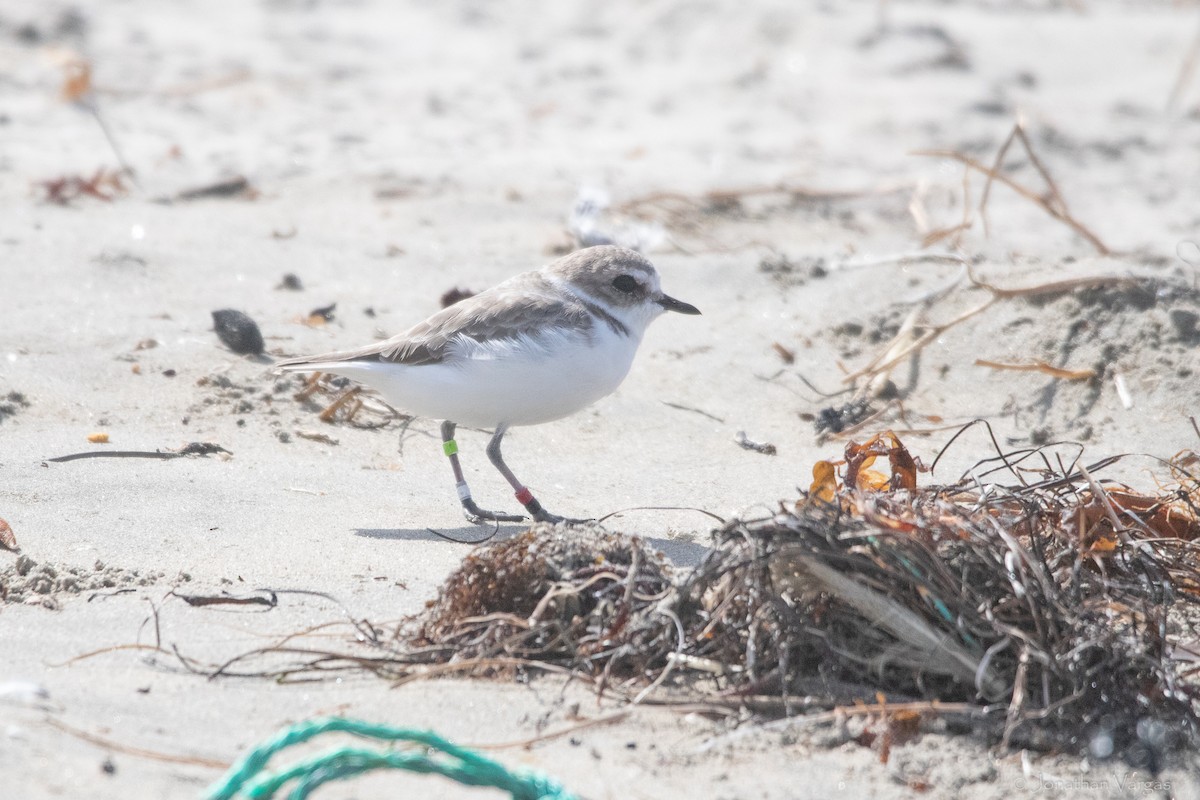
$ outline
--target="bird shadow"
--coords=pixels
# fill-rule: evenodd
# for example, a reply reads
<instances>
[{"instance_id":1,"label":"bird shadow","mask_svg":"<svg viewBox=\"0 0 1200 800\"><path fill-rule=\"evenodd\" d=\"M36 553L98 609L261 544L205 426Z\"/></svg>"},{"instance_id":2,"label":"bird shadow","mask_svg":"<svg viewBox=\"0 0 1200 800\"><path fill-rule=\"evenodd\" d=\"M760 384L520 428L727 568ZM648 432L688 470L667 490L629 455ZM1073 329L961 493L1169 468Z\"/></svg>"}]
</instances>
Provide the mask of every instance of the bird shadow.
<instances>
[{"instance_id":1,"label":"bird shadow","mask_svg":"<svg viewBox=\"0 0 1200 800\"><path fill-rule=\"evenodd\" d=\"M516 524L483 526L471 524L454 528L437 529L429 528L404 528L394 529L372 528L354 528L354 535L379 540L412 541L426 541L468 544L478 544L491 541L504 541L527 529L527 525Z\"/></svg>"}]
</instances>

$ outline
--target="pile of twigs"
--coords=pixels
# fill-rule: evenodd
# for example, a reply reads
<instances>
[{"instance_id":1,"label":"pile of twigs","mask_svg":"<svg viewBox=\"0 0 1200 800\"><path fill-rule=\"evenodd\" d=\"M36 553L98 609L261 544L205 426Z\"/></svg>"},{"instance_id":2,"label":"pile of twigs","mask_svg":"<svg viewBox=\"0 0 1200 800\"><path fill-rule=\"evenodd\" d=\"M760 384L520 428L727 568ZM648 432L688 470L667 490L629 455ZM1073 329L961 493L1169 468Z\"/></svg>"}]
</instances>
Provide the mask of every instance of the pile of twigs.
<instances>
[{"instance_id":1,"label":"pile of twigs","mask_svg":"<svg viewBox=\"0 0 1200 800\"><path fill-rule=\"evenodd\" d=\"M809 499L765 519L732 522L717 532L716 548L683 586L681 615L688 623L693 656L732 666L730 690L788 692L798 679L869 685L894 696L974 702L1004 724L996 727L1004 744L1102 754L1137 752L1140 763L1151 763L1159 752L1200 743L1200 686L1185 674L1186 649L1197 639L1185 623L1199 598L1200 483L1193 478L1155 499L1121 487L1104 487L1083 466L1030 484L1017 468L1015 486L965 482L917 490L909 456L896 439L879 438L847 449L845 482L815 487ZM866 475L864 452L887 455L894 465L891 479Z\"/></svg>"},{"instance_id":2,"label":"pile of twigs","mask_svg":"<svg viewBox=\"0 0 1200 800\"><path fill-rule=\"evenodd\" d=\"M302 633L231 660L210 673L302 678L351 668L402 681L448 673L498 677L533 667L572 674L640 701L666 685L685 700L725 713L740 706L780 710L840 705L848 695L884 704L929 701L934 714L951 702L1003 745L1124 757L1153 770L1164 753L1200 746L1200 636L1200 481L1189 471L1200 459L1188 452L1169 462L1173 483L1150 495L1095 477L1118 459L1056 466L1043 450L997 455L954 484L917 487L921 467L892 433L847 446L844 461L817 463L807 496L763 519L732 521L716 532L713 550L696 569L677 582L667 560L639 539L594 527L566 529L543 525L472 552L421 614L386 628L355 622L356 648L312 648ZM247 673L245 663L282 658L285 666ZM885 457L890 475L870 468Z\"/></svg>"},{"instance_id":3,"label":"pile of twigs","mask_svg":"<svg viewBox=\"0 0 1200 800\"><path fill-rule=\"evenodd\" d=\"M425 614L401 628L400 637L430 662L475 662L478 674L487 674L519 661L549 662L606 681L610 676L650 678L665 665L667 655L679 646L678 626L663 601L674 595L671 567L663 555L648 548L640 538L611 533L598 528L566 530L540 524L513 538L472 552L449 578Z\"/></svg>"}]
</instances>

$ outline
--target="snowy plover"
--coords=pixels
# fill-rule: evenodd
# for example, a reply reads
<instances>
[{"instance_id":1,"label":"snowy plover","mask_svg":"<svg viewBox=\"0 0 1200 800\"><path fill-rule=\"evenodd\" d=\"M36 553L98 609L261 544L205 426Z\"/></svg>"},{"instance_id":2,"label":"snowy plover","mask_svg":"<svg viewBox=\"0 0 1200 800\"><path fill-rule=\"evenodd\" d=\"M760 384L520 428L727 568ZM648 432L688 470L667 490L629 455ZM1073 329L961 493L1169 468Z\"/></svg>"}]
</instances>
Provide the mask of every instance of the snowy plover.
<instances>
[{"instance_id":1,"label":"snowy plover","mask_svg":"<svg viewBox=\"0 0 1200 800\"><path fill-rule=\"evenodd\" d=\"M509 427L542 423L566 417L614 391L625 377L647 326L665 310L698 315L699 309L662 293L656 268L638 252L616 246L596 246L572 253L539 270L524 273L449 307L391 339L354 350L286 360L275 366L284 371L323 371L345 376L377 389L391 404L411 413L440 420L444 451L450 460L462 505L469 521L521 521L524 517L483 510L474 503L460 465L454 435L456 424L495 429L487 450L490 461L512 486L517 498L536 521L558 522L563 519L547 512L501 459L501 441Z\"/></svg>"}]
</instances>

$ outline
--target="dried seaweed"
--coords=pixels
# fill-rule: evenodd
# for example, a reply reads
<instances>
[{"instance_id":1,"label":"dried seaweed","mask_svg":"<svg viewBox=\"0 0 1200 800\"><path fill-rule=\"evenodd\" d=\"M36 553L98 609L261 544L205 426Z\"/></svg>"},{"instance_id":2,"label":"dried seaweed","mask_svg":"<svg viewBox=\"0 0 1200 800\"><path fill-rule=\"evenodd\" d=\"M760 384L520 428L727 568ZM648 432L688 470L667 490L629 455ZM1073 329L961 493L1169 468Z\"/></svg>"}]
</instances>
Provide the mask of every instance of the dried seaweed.
<instances>
[{"instance_id":1,"label":"dried seaweed","mask_svg":"<svg viewBox=\"0 0 1200 800\"><path fill-rule=\"evenodd\" d=\"M914 491L911 472L895 460L888 484L872 490L873 478L840 482L827 503L829 470L818 470L811 498L763 519L732 522L717 532L716 548L684 585L680 616L689 623L689 654L732 666L727 691L788 691L799 678L870 684L893 696L981 703L1004 723L994 731L1004 745L1104 754L1121 752L1140 766L1154 768L1163 752L1200 743L1200 686L1188 681L1173 653L1196 635L1184 627L1182 609L1196 606L1198 589L1194 544L1186 539L1200 530L1200 482L1190 478L1152 498L1121 487L1101 487L1083 465L1032 484L982 485L972 480ZM850 445L846 461L847 477L865 446ZM697 634L691 619L708 620ZM887 451L904 450L894 438Z\"/></svg>"},{"instance_id":2,"label":"dried seaweed","mask_svg":"<svg viewBox=\"0 0 1200 800\"><path fill-rule=\"evenodd\" d=\"M595 528L570 530L540 524L513 538L474 551L448 580L425 614L400 632L403 639L427 653L431 660L478 660L486 674L495 658L546 661L594 676L607 675L651 677L667 665L667 656L677 648L676 626L670 616L655 609L673 588L671 566L662 554L652 551L639 537L629 537Z\"/></svg>"},{"instance_id":3,"label":"dried seaweed","mask_svg":"<svg viewBox=\"0 0 1200 800\"><path fill-rule=\"evenodd\" d=\"M78 174L66 174L53 178L34 182L34 187L41 193L40 201L66 206L75 200L86 196L109 203L128 192L124 181L128 173L120 170L111 170L101 167L89 176Z\"/></svg>"},{"instance_id":4,"label":"dried seaweed","mask_svg":"<svg viewBox=\"0 0 1200 800\"><path fill-rule=\"evenodd\" d=\"M718 714L830 709L855 696L874 699L884 720L897 708L913 708L928 716L955 713L1001 746L1123 757L1134 767L1157 771L1167 758L1200 747L1200 685L1195 667L1200 598L1200 481L1192 472L1200 457L1186 450L1168 463L1163 484L1149 493L1096 477L1120 456L1086 465L1043 449L995 453L952 484L919 485L926 468L893 433L847 445L843 459L816 463L812 486L802 499L761 518L730 521L715 532L712 551L696 569L676 580L666 559L640 539L593 527L536 526L515 537L475 549L420 615L384 626L351 619L353 643L334 648L311 641L335 631L326 624L208 668L176 652L185 667L210 674L316 679L331 672L366 670L398 682L453 674L503 678L534 669L570 675L637 701L683 702Z\"/></svg>"}]
</instances>

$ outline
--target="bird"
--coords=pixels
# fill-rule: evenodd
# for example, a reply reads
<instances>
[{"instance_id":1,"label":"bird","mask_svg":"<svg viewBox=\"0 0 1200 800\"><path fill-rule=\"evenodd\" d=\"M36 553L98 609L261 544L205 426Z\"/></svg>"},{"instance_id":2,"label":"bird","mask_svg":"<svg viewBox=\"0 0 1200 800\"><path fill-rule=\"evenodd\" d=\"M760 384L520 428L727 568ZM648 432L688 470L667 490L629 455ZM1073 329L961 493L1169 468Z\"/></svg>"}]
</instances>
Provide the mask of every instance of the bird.
<instances>
[{"instance_id":1,"label":"bird","mask_svg":"<svg viewBox=\"0 0 1200 800\"><path fill-rule=\"evenodd\" d=\"M697 307L663 293L655 266L638 251L611 245L602 245L576 250L535 271L524 272L451 305L392 338L352 350L287 359L274 365L278 372L324 372L343 376L377 390L388 403L415 416L440 420L443 451L449 459L463 512L470 523L525 521L525 516L486 510L476 505L464 476L454 435L458 425L493 430L486 453L532 519L539 522L581 522L549 513L504 462L500 445L509 428L541 424L567 417L613 392L624 381L648 325L665 312L699 315Z\"/></svg>"}]
</instances>

